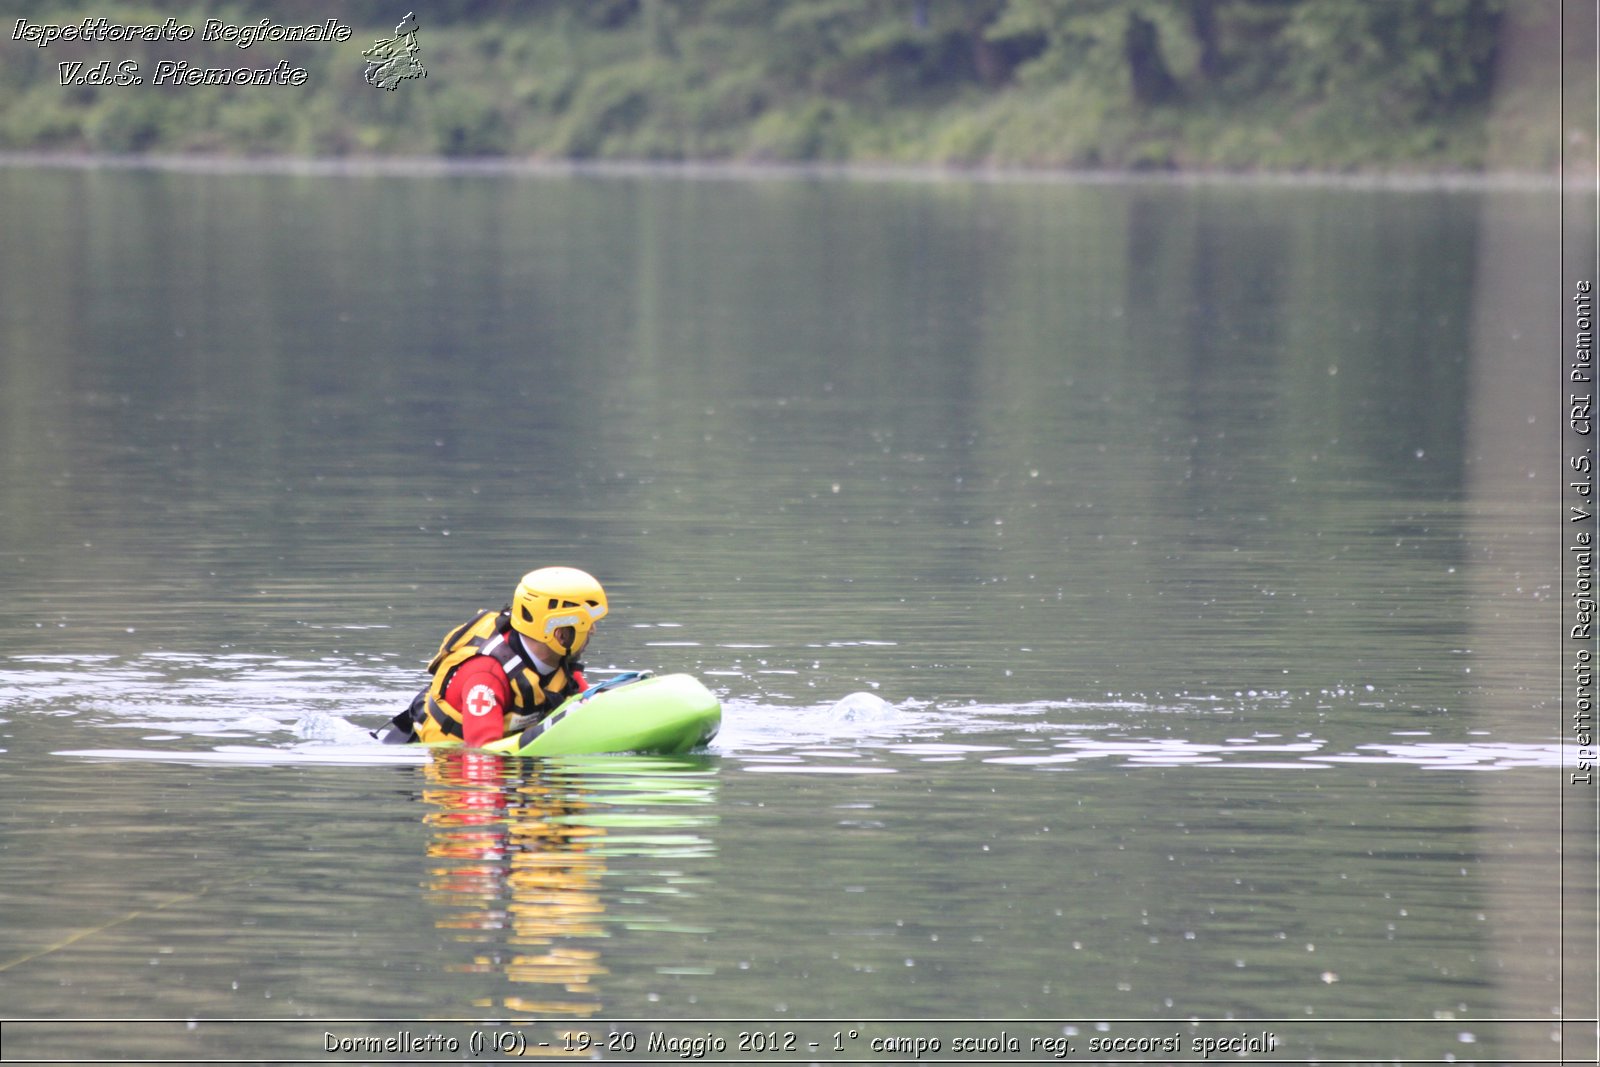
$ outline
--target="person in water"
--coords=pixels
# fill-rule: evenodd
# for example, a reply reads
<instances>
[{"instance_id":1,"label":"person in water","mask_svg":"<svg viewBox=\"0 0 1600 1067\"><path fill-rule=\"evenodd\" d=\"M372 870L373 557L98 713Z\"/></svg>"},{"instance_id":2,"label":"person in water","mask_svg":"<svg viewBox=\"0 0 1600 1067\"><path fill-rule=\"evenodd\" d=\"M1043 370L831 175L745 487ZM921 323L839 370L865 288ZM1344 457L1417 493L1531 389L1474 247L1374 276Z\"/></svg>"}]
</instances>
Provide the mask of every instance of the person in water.
<instances>
[{"instance_id":1,"label":"person in water","mask_svg":"<svg viewBox=\"0 0 1600 1067\"><path fill-rule=\"evenodd\" d=\"M430 681L404 711L374 735L386 743L459 741L478 748L541 721L568 697L587 688L577 656L585 649L595 625L608 611L607 597L600 583L585 571L569 567L544 567L525 574L517 586L510 604L498 612L484 611L448 634L429 665Z\"/></svg>"}]
</instances>

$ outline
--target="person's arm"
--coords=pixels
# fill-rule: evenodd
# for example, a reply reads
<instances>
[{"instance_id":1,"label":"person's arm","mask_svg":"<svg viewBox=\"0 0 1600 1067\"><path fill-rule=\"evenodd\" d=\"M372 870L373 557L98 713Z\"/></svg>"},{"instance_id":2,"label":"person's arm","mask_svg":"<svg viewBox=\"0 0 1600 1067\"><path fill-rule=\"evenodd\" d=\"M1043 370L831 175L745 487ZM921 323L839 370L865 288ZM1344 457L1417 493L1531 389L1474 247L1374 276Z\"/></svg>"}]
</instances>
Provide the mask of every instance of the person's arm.
<instances>
[{"instance_id":1,"label":"person's arm","mask_svg":"<svg viewBox=\"0 0 1600 1067\"><path fill-rule=\"evenodd\" d=\"M505 674L495 662L487 657L475 657L461 664L447 685L445 695L450 704L461 712L463 721L463 743L470 747L482 747L504 735L505 715L510 699L510 689Z\"/></svg>"}]
</instances>

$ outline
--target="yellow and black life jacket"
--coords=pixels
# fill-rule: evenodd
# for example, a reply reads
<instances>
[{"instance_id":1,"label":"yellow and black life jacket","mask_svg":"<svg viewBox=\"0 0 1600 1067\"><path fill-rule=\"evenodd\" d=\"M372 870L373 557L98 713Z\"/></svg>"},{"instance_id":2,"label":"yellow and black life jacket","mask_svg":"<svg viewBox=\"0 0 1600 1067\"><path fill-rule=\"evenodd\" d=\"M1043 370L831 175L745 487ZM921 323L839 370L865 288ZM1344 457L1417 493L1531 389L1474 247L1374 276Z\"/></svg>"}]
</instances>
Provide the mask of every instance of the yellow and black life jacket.
<instances>
[{"instance_id":1,"label":"yellow and black life jacket","mask_svg":"<svg viewBox=\"0 0 1600 1067\"><path fill-rule=\"evenodd\" d=\"M463 715L444 696L451 675L460 664L475 656L486 656L498 663L509 681L512 706L505 711L501 737L537 722L579 688L572 678L572 666L564 661L551 672L542 676L513 639L508 608L499 612L485 611L447 635L427 668L432 676L429 686L412 705L411 715L415 741L434 742L463 738Z\"/></svg>"}]
</instances>

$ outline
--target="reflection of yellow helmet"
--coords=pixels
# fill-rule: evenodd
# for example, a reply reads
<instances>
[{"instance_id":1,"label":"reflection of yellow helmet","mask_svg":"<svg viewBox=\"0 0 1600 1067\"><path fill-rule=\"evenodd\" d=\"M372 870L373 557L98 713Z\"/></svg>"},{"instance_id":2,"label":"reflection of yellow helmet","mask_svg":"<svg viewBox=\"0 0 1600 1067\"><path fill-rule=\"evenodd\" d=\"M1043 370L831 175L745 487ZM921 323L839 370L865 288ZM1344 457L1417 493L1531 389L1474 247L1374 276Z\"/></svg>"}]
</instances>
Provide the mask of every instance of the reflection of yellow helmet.
<instances>
[{"instance_id":1,"label":"reflection of yellow helmet","mask_svg":"<svg viewBox=\"0 0 1600 1067\"><path fill-rule=\"evenodd\" d=\"M511 625L517 631L541 643L561 657L576 656L584 647L594 624L607 614L608 607L606 594L597 580L585 571L569 567L546 567L529 572L518 583L511 606ZM561 643L556 632L564 627L572 627L574 635L569 646Z\"/></svg>"}]
</instances>

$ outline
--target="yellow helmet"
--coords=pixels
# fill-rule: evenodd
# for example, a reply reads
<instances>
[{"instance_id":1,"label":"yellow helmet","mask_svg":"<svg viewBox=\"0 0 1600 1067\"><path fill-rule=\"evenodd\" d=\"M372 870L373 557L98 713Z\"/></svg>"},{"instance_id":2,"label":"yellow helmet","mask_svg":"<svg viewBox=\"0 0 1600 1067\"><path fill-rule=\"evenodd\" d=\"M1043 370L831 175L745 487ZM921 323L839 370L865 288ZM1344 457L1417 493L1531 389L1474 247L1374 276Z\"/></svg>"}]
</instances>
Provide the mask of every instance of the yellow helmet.
<instances>
[{"instance_id":1,"label":"yellow helmet","mask_svg":"<svg viewBox=\"0 0 1600 1067\"><path fill-rule=\"evenodd\" d=\"M526 573L518 584L511 605L511 625L517 631L541 643L561 657L576 656L585 646L594 624L606 615L608 607L605 591L596 579L585 571L569 567L545 567ZM574 633L569 645L561 643L557 632L564 627L571 627Z\"/></svg>"}]
</instances>

